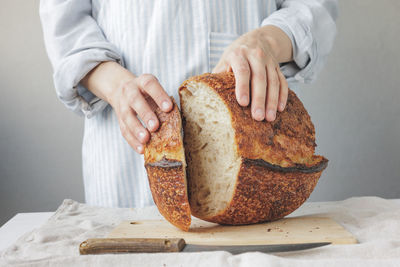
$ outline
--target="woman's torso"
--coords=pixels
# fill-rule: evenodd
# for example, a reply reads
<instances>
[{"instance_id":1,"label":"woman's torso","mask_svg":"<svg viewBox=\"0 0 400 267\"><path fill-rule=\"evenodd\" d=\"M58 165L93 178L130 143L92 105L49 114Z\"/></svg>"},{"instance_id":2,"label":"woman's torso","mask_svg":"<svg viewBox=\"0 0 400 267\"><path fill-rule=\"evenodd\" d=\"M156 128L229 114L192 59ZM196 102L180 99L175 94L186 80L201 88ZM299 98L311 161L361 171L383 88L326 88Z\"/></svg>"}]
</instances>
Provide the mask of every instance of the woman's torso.
<instances>
[{"instance_id":1,"label":"woman's torso","mask_svg":"<svg viewBox=\"0 0 400 267\"><path fill-rule=\"evenodd\" d=\"M165 90L179 102L177 90L180 84L188 77L206 72L210 72L218 61L225 47L242 34L258 27L267 16L276 10L276 2L272 0L253 0L249 1L239 0L203 1L187 0L112 0L92 0L93 15L108 40L115 45L123 57L125 67L136 75L150 73L156 76ZM106 206L117 206L124 207L153 205L148 185L142 157L134 152L121 136L115 114L108 106L102 113L85 121L85 132L83 144L83 166L86 200L90 204Z\"/></svg>"}]
</instances>

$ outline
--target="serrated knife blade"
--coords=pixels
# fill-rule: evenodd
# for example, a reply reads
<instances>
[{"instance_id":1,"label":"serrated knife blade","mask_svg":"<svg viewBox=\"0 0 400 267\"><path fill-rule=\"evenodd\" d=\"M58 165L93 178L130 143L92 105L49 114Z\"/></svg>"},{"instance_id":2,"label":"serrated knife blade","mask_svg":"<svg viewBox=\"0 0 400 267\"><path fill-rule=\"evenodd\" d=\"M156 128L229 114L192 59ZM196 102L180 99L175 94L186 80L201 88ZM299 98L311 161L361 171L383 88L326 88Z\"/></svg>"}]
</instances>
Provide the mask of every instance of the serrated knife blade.
<instances>
[{"instance_id":1,"label":"serrated knife blade","mask_svg":"<svg viewBox=\"0 0 400 267\"><path fill-rule=\"evenodd\" d=\"M257 245L238 245L232 246L228 245L208 245L186 244L183 238L93 238L85 241L80 244L80 254L84 255L89 254L123 253L145 253L168 252L193 252L216 251L226 251L234 254L238 254L248 252L257 252L268 253L294 251L309 249L324 246L331 244L330 242L296 243L298 244L279 244Z\"/></svg>"}]
</instances>

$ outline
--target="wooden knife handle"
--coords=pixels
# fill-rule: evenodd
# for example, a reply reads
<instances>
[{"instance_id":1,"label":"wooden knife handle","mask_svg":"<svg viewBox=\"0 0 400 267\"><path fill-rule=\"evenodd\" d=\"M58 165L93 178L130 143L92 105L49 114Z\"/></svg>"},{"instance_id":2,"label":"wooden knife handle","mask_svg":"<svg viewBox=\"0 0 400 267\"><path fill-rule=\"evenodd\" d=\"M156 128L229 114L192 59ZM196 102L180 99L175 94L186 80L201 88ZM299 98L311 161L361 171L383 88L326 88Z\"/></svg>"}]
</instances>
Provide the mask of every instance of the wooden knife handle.
<instances>
[{"instance_id":1,"label":"wooden knife handle","mask_svg":"<svg viewBox=\"0 0 400 267\"><path fill-rule=\"evenodd\" d=\"M81 243L79 249L81 255L94 254L119 253L140 253L163 252L180 252L184 248L186 244L184 239L178 238L165 238L167 239L159 238L95 238L93 239L89 239Z\"/></svg>"}]
</instances>

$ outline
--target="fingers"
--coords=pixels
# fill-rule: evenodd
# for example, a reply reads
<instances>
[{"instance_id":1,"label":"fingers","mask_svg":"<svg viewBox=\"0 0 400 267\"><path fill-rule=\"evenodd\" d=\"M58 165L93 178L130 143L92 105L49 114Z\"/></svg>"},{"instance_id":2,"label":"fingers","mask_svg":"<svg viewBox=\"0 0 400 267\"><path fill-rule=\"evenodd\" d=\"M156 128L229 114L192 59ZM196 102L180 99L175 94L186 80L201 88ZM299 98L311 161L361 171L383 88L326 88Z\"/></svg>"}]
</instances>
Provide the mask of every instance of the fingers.
<instances>
[{"instance_id":1,"label":"fingers","mask_svg":"<svg viewBox=\"0 0 400 267\"><path fill-rule=\"evenodd\" d=\"M170 98L164 90L158 81L156 77L150 74L144 74L139 77L138 78L139 88L144 92L148 94L156 103L160 108L161 110L165 112L169 112L172 108L172 103Z\"/></svg>"},{"instance_id":2,"label":"fingers","mask_svg":"<svg viewBox=\"0 0 400 267\"><path fill-rule=\"evenodd\" d=\"M251 108L252 116L255 120L262 121L265 116L265 103L266 95L267 79L267 75L265 65L261 60L263 55L261 51L257 51L257 56L251 55L249 57L249 62L251 69Z\"/></svg>"},{"instance_id":3,"label":"fingers","mask_svg":"<svg viewBox=\"0 0 400 267\"><path fill-rule=\"evenodd\" d=\"M278 106L278 101L280 88L279 79L275 65L272 61L267 66L268 86L266 104L266 112L265 117L267 121L274 121L276 117L276 114Z\"/></svg>"},{"instance_id":4,"label":"fingers","mask_svg":"<svg viewBox=\"0 0 400 267\"><path fill-rule=\"evenodd\" d=\"M123 120L119 120L120 129L122 134L128 143L137 153L142 154L143 154L144 150L142 143L138 141L138 140L132 133L129 129L128 127Z\"/></svg>"},{"instance_id":5,"label":"fingers","mask_svg":"<svg viewBox=\"0 0 400 267\"><path fill-rule=\"evenodd\" d=\"M288 95L288 85L286 79L280 70L279 66L275 59L268 51L264 51L260 46L250 48L249 46L241 45L226 50L219 62L213 71L215 73L232 70L235 76L235 92L238 103L242 106L247 106L251 101L251 112L253 119L260 121L264 119L270 122L275 120L277 115L277 111L282 112L285 108Z\"/></svg>"},{"instance_id":6,"label":"fingers","mask_svg":"<svg viewBox=\"0 0 400 267\"><path fill-rule=\"evenodd\" d=\"M132 108L136 112L139 117L145 124L149 130L153 132L157 130L159 126L159 122L153 110L144 96L143 93L147 95L165 112L169 112L173 106L172 102L170 98L159 83L157 79L153 75L147 74L143 74L137 78L135 82L132 82L124 85L124 94L127 100L128 106Z\"/></svg>"},{"instance_id":7,"label":"fingers","mask_svg":"<svg viewBox=\"0 0 400 267\"><path fill-rule=\"evenodd\" d=\"M126 127L126 130L134 136L140 143L144 144L148 141L150 136L148 132L143 126L132 109L127 105L122 105L122 106L119 117L120 121L122 121Z\"/></svg>"},{"instance_id":8,"label":"fingers","mask_svg":"<svg viewBox=\"0 0 400 267\"><path fill-rule=\"evenodd\" d=\"M212 71L212 73L218 73L226 71L228 71L228 68L226 62L224 60L220 60L217 64Z\"/></svg>"},{"instance_id":9,"label":"fingers","mask_svg":"<svg viewBox=\"0 0 400 267\"><path fill-rule=\"evenodd\" d=\"M154 131L158 129L159 123L157 117L148 104L144 97L140 91L137 87L133 87L129 90L127 90L126 94L127 102L128 106L132 108L138 115L140 119L144 122L148 129L153 132Z\"/></svg>"},{"instance_id":10,"label":"fingers","mask_svg":"<svg viewBox=\"0 0 400 267\"><path fill-rule=\"evenodd\" d=\"M236 82L235 89L236 96L238 103L242 106L246 106L248 105L250 100L249 93L250 70L250 68L249 64L247 60L243 55L239 54L240 55L234 56L231 58L230 63L232 70L235 76L235 84Z\"/></svg>"},{"instance_id":11,"label":"fingers","mask_svg":"<svg viewBox=\"0 0 400 267\"><path fill-rule=\"evenodd\" d=\"M277 71L280 83L279 100L278 105L278 109L281 113L283 111L286 105L288 96L288 84L286 79L283 74L280 70L281 69L277 68Z\"/></svg>"},{"instance_id":12,"label":"fingers","mask_svg":"<svg viewBox=\"0 0 400 267\"><path fill-rule=\"evenodd\" d=\"M157 130L159 126L159 121L154 111L157 106L164 112L169 112L173 107L173 102L161 86L157 79L153 75L145 74L138 77L133 76L128 80L123 82L113 95L113 107L117 115L121 131L122 134L132 148L139 153L143 153L144 149L143 145L149 141L150 137L150 132L153 132Z\"/></svg>"}]
</instances>

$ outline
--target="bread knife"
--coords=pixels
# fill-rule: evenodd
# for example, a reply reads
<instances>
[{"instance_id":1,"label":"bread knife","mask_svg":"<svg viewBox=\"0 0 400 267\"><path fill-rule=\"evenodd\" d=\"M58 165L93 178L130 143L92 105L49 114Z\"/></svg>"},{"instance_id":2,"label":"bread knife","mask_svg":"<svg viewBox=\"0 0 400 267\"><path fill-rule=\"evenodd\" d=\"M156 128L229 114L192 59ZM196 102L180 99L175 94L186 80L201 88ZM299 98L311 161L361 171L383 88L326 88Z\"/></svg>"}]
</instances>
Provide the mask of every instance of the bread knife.
<instances>
[{"instance_id":1,"label":"bread knife","mask_svg":"<svg viewBox=\"0 0 400 267\"><path fill-rule=\"evenodd\" d=\"M82 242L79 249L81 255L96 254L121 253L146 253L169 252L193 252L216 251L226 251L234 254L238 254L248 252L259 252L268 253L294 251L314 248L332 244L328 242L298 243L294 244L280 244L258 245L234 245L224 246L206 245L186 244L184 239L178 238L93 238Z\"/></svg>"}]
</instances>

